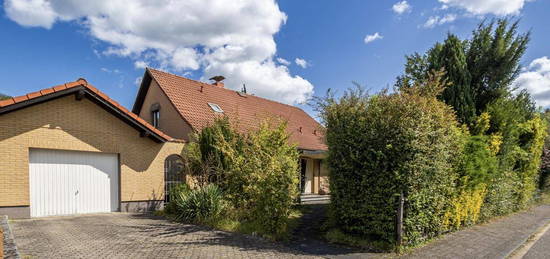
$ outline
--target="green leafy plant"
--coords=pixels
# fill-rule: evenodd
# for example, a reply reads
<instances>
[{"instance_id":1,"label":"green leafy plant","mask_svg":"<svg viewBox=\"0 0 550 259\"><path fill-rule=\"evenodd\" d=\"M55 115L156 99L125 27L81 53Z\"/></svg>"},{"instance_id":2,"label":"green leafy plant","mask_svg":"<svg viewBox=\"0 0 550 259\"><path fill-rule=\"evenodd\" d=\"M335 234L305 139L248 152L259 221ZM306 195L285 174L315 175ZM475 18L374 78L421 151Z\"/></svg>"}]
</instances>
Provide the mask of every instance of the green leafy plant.
<instances>
[{"instance_id":1,"label":"green leafy plant","mask_svg":"<svg viewBox=\"0 0 550 259\"><path fill-rule=\"evenodd\" d=\"M224 199L228 202L230 208L227 212L227 217L239 222L227 221L220 225L224 228L235 228L248 232L253 228L255 233L277 238L287 232L289 217L292 212L292 206L298 194L298 164L299 154L296 147L290 144L285 122L273 120L267 120L261 123L256 130L244 134L235 130L236 126L231 124L227 118L220 118L195 136L196 142L188 144L183 154L189 174L193 175L197 186L204 186L215 183L223 192Z\"/></svg>"},{"instance_id":2,"label":"green leafy plant","mask_svg":"<svg viewBox=\"0 0 550 259\"><path fill-rule=\"evenodd\" d=\"M223 214L226 207L222 192L216 185L211 184L206 186L194 189L187 188L185 187L176 189L173 195L173 201L171 201L173 208L171 208L173 214L177 220L195 223L206 223L218 220Z\"/></svg>"}]
</instances>

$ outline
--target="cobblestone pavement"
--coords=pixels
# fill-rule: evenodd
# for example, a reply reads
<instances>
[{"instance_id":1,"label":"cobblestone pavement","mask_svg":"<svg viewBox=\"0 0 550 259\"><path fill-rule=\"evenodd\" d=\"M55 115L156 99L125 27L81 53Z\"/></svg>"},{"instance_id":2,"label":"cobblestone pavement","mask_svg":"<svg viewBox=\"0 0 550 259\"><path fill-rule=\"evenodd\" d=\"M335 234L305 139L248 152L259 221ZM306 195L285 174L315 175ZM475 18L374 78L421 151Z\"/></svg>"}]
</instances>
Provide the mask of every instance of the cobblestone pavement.
<instances>
[{"instance_id":1,"label":"cobblestone pavement","mask_svg":"<svg viewBox=\"0 0 550 259\"><path fill-rule=\"evenodd\" d=\"M417 249L410 254L403 256L406 258L503 258L522 244L535 231L550 220L550 205L542 205L524 212L517 213L510 216L497 219L485 224L471 227L467 229L446 235L439 239L421 248ZM530 251L540 251L532 258L550 258L550 234L547 233L544 238L539 240ZM539 247L541 249L534 250L538 245L542 246L546 246L546 249Z\"/></svg>"},{"instance_id":2,"label":"cobblestone pavement","mask_svg":"<svg viewBox=\"0 0 550 259\"><path fill-rule=\"evenodd\" d=\"M249 236L213 230L198 226L173 223L160 218L135 214L114 213L71 217L60 217L26 220L11 221L16 242L22 257L41 258L280 258L315 258L280 244Z\"/></svg>"}]
</instances>

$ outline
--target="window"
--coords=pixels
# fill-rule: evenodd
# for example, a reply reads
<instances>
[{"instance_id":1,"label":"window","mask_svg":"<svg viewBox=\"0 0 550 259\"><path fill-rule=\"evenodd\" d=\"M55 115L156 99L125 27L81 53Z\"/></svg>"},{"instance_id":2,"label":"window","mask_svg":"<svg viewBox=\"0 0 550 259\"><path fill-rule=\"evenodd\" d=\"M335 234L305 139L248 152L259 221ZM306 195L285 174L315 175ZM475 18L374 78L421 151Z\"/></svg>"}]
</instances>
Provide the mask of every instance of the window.
<instances>
[{"instance_id":1,"label":"window","mask_svg":"<svg viewBox=\"0 0 550 259\"><path fill-rule=\"evenodd\" d=\"M164 200L167 204L171 199L172 189L181 184L184 183L184 170L183 159L178 155L170 155L165 161L165 177Z\"/></svg>"},{"instance_id":2,"label":"window","mask_svg":"<svg viewBox=\"0 0 550 259\"><path fill-rule=\"evenodd\" d=\"M211 108L214 111L219 113L223 113L224 112L219 105L218 105L214 103L208 103L208 104Z\"/></svg>"},{"instance_id":3,"label":"window","mask_svg":"<svg viewBox=\"0 0 550 259\"><path fill-rule=\"evenodd\" d=\"M152 125L156 128L160 127L159 126L160 112L160 111L156 110L158 111L152 111Z\"/></svg>"},{"instance_id":4,"label":"window","mask_svg":"<svg viewBox=\"0 0 550 259\"><path fill-rule=\"evenodd\" d=\"M159 128L160 116L160 105L157 103L156 103L151 106L151 121L152 125L156 128Z\"/></svg>"}]
</instances>

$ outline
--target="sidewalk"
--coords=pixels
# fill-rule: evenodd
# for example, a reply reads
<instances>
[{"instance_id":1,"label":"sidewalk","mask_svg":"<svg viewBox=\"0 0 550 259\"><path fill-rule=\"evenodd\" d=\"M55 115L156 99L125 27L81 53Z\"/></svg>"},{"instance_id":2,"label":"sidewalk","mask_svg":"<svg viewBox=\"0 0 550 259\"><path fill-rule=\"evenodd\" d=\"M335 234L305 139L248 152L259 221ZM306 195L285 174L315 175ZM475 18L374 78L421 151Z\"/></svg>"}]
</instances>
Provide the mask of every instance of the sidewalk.
<instances>
[{"instance_id":1,"label":"sidewalk","mask_svg":"<svg viewBox=\"0 0 550 259\"><path fill-rule=\"evenodd\" d=\"M425 246L415 250L409 254L402 256L405 258L504 258L527 240L537 229L550 221L550 205L542 205L524 212L520 212L512 215L493 220L485 224L474 226L464 230L445 235ZM550 248L544 256L550 259ZM542 256L538 250L537 257ZM542 244L535 244L535 248ZM548 232L545 236L549 236Z\"/></svg>"}]
</instances>

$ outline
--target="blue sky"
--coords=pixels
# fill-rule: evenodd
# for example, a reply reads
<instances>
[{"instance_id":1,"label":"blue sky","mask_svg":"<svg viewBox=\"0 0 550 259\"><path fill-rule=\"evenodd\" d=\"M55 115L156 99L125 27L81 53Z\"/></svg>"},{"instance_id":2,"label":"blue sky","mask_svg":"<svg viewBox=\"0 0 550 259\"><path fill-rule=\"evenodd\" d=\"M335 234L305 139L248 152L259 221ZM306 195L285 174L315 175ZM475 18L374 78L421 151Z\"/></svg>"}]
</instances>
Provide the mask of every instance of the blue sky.
<instances>
[{"instance_id":1,"label":"blue sky","mask_svg":"<svg viewBox=\"0 0 550 259\"><path fill-rule=\"evenodd\" d=\"M130 108L137 92L136 82L144 73L144 64L203 81L213 74L222 74L227 77L226 86L237 90L245 82L248 90L257 95L300 106L310 113L311 107L299 104L312 95L323 95L329 87L341 92L355 81L375 91L392 84L403 69L404 55L424 51L451 32L466 38L482 19L508 16L521 19L520 32L532 31L532 40L522 62L525 69L515 85L532 91L539 105L546 106L550 103L544 96L550 89L550 30L547 17L550 10L550 0L486 0L370 1L354 0L340 1L318 0L259 0L243 1L240 5L230 6L234 1L210 0L192 0L176 2L173 6L147 6L147 1L121 1L118 5L108 1L94 1L90 3L67 0L50 1L40 0L6 0L2 5L0 27L4 36L0 42L0 75L3 79L0 93L16 96L83 77L117 101ZM365 42L369 34L372 41Z\"/></svg>"}]
</instances>

